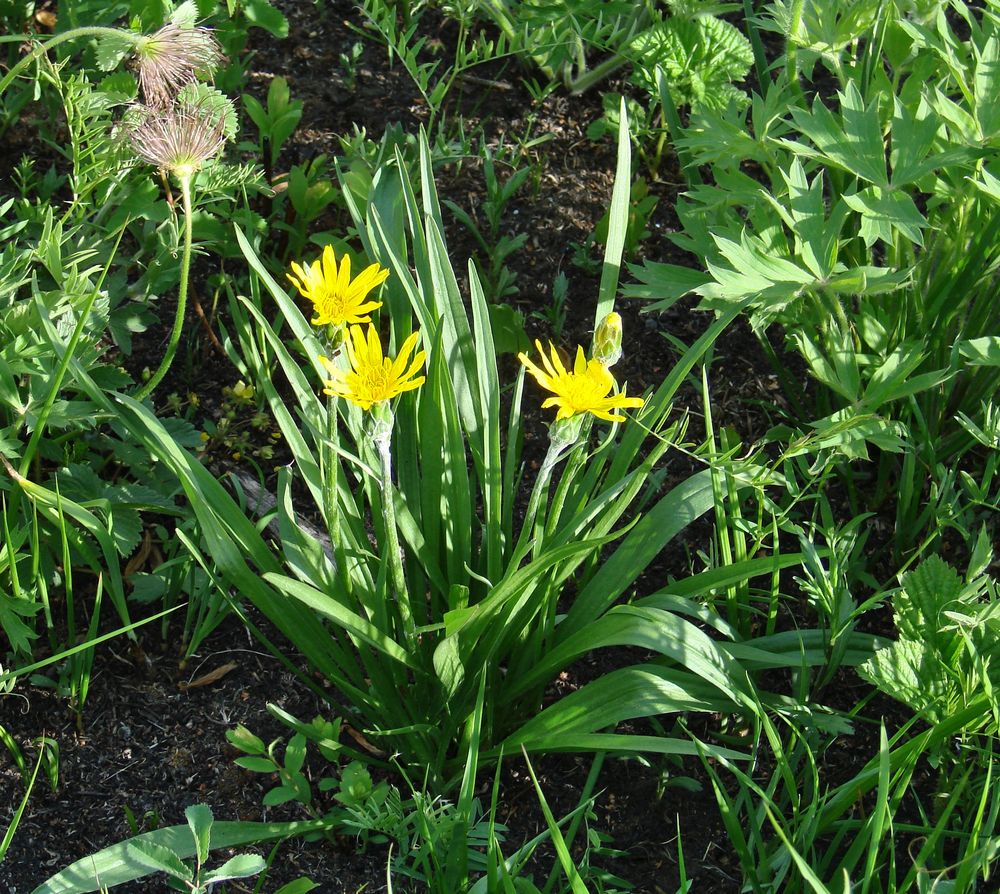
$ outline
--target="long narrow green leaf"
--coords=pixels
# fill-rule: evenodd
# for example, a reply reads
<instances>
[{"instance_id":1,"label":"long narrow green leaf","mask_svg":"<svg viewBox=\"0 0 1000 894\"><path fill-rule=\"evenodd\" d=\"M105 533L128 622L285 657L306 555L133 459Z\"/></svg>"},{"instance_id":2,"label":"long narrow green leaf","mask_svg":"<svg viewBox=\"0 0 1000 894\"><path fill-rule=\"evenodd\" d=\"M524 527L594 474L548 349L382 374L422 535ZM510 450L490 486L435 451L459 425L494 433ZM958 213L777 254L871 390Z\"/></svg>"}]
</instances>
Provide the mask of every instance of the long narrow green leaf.
<instances>
[{"instance_id":1,"label":"long narrow green leaf","mask_svg":"<svg viewBox=\"0 0 1000 894\"><path fill-rule=\"evenodd\" d=\"M720 695L719 689L687 671L650 665L630 667L611 672L563 698L534 717L503 742L504 751L524 745L530 748L534 741L552 742L559 737L566 748L572 746L577 735L588 735L615 725L623 720L687 711L705 712L732 711L736 706L733 701Z\"/></svg>"},{"instance_id":2,"label":"long narrow green leaf","mask_svg":"<svg viewBox=\"0 0 1000 894\"><path fill-rule=\"evenodd\" d=\"M329 595L307 584L281 574L270 572L263 576L269 583L341 626L351 634L391 658L415 670L419 665L412 656L388 635L360 616L346 608Z\"/></svg>"},{"instance_id":3,"label":"long narrow green leaf","mask_svg":"<svg viewBox=\"0 0 1000 894\"><path fill-rule=\"evenodd\" d=\"M626 104L624 97L620 101L616 172L609 215L609 226L595 317L595 329L608 313L613 311L617 292L628 225L631 190L631 144Z\"/></svg>"},{"instance_id":4,"label":"long narrow green leaf","mask_svg":"<svg viewBox=\"0 0 1000 894\"><path fill-rule=\"evenodd\" d=\"M569 881L573 894L588 894L588 890L584 884L578 870L571 857L561 832L552 814L525 750L521 748L544 816L561 866Z\"/></svg>"},{"instance_id":5,"label":"long narrow green leaf","mask_svg":"<svg viewBox=\"0 0 1000 894\"><path fill-rule=\"evenodd\" d=\"M631 584L667 543L689 524L714 506L710 470L698 473L673 489L653 507L645 513L614 552L575 599L565 619L557 628L561 640L578 632L606 611Z\"/></svg>"},{"instance_id":6,"label":"long narrow green leaf","mask_svg":"<svg viewBox=\"0 0 1000 894\"><path fill-rule=\"evenodd\" d=\"M741 666L699 628L673 613L650 607L624 605L613 608L574 635L563 640L543 657L534 670L512 684L509 697L514 698L545 682L580 656L592 651L613 646L631 646L656 652L671 658L719 688L727 697L738 703L746 699L746 673Z\"/></svg>"},{"instance_id":7,"label":"long narrow green leaf","mask_svg":"<svg viewBox=\"0 0 1000 894\"><path fill-rule=\"evenodd\" d=\"M548 753L558 752L563 753L585 752L589 753L601 751L628 754L638 754L642 753L687 756L697 756L700 750L691 741L658 736L633 735L606 733L575 733L568 739L558 732L546 738L533 738L520 745L529 752ZM732 761L752 761L752 755L717 746L702 745L707 756ZM485 758L499 755L501 749L497 748L485 753Z\"/></svg>"},{"instance_id":8,"label":"long narrow green leaf","mask_svg":"<svg viewBox=\"0 0 1000 894\"><path fill-rule=\"evenodd\" d=\"M480 404L484 421L482 467L483 522L485 529L486 576L493 581L500 576L502 564L503 484L500 437L500 386L497 359L488 306L474 264L470 259L468 269L473 317L473 335L480 392Z\"/></svg>"}]
</instances>

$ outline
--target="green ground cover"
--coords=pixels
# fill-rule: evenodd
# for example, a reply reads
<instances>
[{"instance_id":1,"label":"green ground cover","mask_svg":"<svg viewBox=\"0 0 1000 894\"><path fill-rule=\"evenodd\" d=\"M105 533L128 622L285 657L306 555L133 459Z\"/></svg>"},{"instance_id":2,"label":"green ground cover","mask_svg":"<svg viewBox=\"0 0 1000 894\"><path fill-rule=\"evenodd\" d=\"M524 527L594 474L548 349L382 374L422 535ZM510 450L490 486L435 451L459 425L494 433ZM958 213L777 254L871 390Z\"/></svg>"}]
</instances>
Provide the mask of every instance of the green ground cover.
<instances>
[{"instance_id":1,"label":"green ground cover","mask_svg":"<svg viewBox=\"0 0 1000 894\"><path fill-rule=\"evenodd\" d=\"M184 825L139 824L80 859L19 881L40 894L96 891L147 879L187 892L357 890L330 876L280 878L279 846L291 838L331 849L346 836L369 848L387 890L459 893L652 890L652 880L614 876L592 858L613 848L588 825L610 769L626 760L714 800L733 872L724 891L965 892L992 890L1000 839L995 764L1000 619L995 578L1000 362L1000 4L902 0L777 0L771 3L366 0L361 6L203 0L39 3L1 2L0 140L32 150L4 165L0 182L0 745L17 792L3 818L0 870L44 785L59 788L60 741L26 733L7 706L36 687L50 688L85 730L95 661L108 648L159 643L185 662L220 630L245 631L322 710L312 718L266 703L282 734L269 742L242 723L217 732L238 769L267 780L261 806L292 818L249 822L187 798ZM518 197L546 181L545 133L508 130L498 141L470 104L469 86L499 116L505 88L534 116L553 99L598 112L579 124L612 165L610 200L572 256L590 292L553 267L547 295L522 294L533 232L511 222ZM281 74L254 85L254 38L291 57L290 29L307 4L310 23L347 16L359 39L337 57L342 81L361 89L369 52L407 81L420 122L336 134L336 151L291 158L305 105ZM777 397L720 403L734 376L718 355L741 326ZM541 831L534 838L503 827L502 770L514 762L529 774ZM574 804L554 812L535 763L563 751L587 756ZM668 851L679 891L723 890L687 868L698 833L680 808ZM212 408L195 389L193 334L201 324L230 383ZM673 313L695 321L693 331L655 331ZM675 226L658 244L651 230L668 205ZM476 177L477 202L462 205L459 178Z\"/></svg>"}]
</instances>

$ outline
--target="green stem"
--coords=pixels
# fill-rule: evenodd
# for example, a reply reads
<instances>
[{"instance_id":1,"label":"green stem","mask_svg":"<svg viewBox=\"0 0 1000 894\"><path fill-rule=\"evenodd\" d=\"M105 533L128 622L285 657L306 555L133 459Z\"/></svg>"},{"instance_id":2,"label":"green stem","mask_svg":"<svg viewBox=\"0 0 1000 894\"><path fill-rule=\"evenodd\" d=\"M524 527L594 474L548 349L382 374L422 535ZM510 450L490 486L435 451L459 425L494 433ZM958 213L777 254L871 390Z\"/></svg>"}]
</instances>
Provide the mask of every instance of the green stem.
<instances>
[{"instance_id":1,"label":"green stem","mask_svg":"<svg viewBox=\"0 0 1000 894\"><path fill-rule=\"evenodd\" d=\"M535 482L524 518L518 540L513 553L510 567L515 568L524 557L528 547L530 537L535 528L535 522L542 496L547 490L552 473L564 450L568 445L564 441L550 440L549 446ZM534 549L536 552L540 545L538 541L532 537Z\"/></svg>"},{"instance_id":2,"label":"green stem","mask_svg":"<svg viewBox=\"0 0 1000 894\"><path fill-rule=\"evenodd\" d=\"M693 164L688 152L680 148L679 141L684 131L677 107L670 91L668 82L662 69L658 66L656 70L657 88L662 111L664 125L670 137L681 171L689 188L703 182L697 165Z\"/></svg>"},{"instance_id":3,"label":"green stem","mask_svg":"<svg viewBox=\"0 0 1000 894\"><path fill-rule=\"evenodd\" d=\"M603 79L608 77L620 68L628 64L629 60L621 48L627 48L632 39L647 25L650 19L649 11L645 5L636 5L626 29L621 29L618 33L623 35L613 56L589 70L585 70L576 79L570 76L569 69L565 73L565 85L572 95L576 95L584 92ZM584 66L586 61L584 56Z\"/></svg>"},{"instance_id":4,"label":"green stem","mask_svg":"<svg viewBox=\"0 0 1000 894\"><path fill-rule=\"evenodd\" d=\"M16 63L0 81L0 94L2 94L18 75L49 50L62 43L76 38L97 37L106 37L123 38L137 44L143 36L129 31L107 27L97 26L87 26L71 30L59 35L54 36L44 43L38 45L28 54Z\"/></svg>"},{"instance_id":5,"label":"green stem","mask_svg":"<svg viewBox=\"0 0 1000 894\"><path fill-rule=\"evenodd\" d=\"M177 305L174 322L165 354L158 368L146 383L133 395L138 402L147 398L163 379L171 366L178 346L184 323L192 249L192 213L191 174L178 177L181 189L184 213L184 237Z\"/></svg>"},{"instance_id":6,"label":"green stem","mask_svg":"<svg viewBox=\"0 0 1000 894\"><path fill-rule=\"evenodd\" d=\"M801 94L803 93L800 81L797 60L797 46L794 41L801 24L805 0L793 0L788 38L786 44L786 75L789 82Z\"/></svg>"},{"instance_id":7,"label":"green stem","mask_svg":"<svg viewBox=\"0 0 1000 894\"><path fill-rule=\"evenodd\" d=\"M44 404L37 418L31 437L20 462L19 471L20 476L26 476L46 426L47 421L69 366L75 355L76 349L93 306L109 271L128 222L119 229L115 244L108 257L107 263L81 311L72 335L64 351Z\"/></svg>"},{"instance_id":8,"label":"green stem","mask_svg":"<svg viewBox=\"0 0 1000 894\"><path fill-rule=\"evenodd\" d=\"M583 789L577 803L578 807L583 805L592 798L607 752L600 751L595 754ZM585 815L585 811L578 811L570 824L565 839L567 849L571 848ZM559 868L557 863L552 869L542 894L550 894L559 877Z\"/></svg>"},{"instance_id":9,"label":"green stem","mask_svg":"<svg viewBox=\"0 0 1000 894\"><path fill-rule=\"evenodd\" d=\"M769 75L766 53L761 40L759 30L754 21L755 14L753 0L743 0L744 19L753 54L755 71L757 78L760 95L765 96L767 92L767 87L773 83Z\"/></svg>"},{"instance_id":10,"label":"green stem","mask_svg":"<svg viewBox=\"0 0 1000 894\"><path fill-rule=\"evenodd\" d=\"M408 643L414 642L416 633L403 566L396 522L392 481L390 435L377 438L377 445L381 459L383 523L391 577L399 608L399 614Z\"/></svg>"},{"instance_id":11,"label":"green stem","mask_svg":"<svg viewBox=\"0 0 1000 894\"><path fill-rule=\"evenodd\" d=\"M326 436L321 455L322 461L323 514L326 521L336 568L345 591L349 594L353 591L352 581L346 557L338 497L339 489L339 434L337 424L337 411L336 398L330 396L327 403ZM331 354L331 361L335 363L340 349L338 348Z\"/></svg>"},{"instance_id":12,"label":"green stem","mask_svg":"<svg viewBox=\"0 0 1000 894\"><path fill-rule=\"evenodd\" d=\"M568 460L556 490L545 520L545 538L551 537L554 533L567 498L569 490L576 473L582 466L586 458L586 452L581 449L573 452Z\"/></svg>"}]
</instances>

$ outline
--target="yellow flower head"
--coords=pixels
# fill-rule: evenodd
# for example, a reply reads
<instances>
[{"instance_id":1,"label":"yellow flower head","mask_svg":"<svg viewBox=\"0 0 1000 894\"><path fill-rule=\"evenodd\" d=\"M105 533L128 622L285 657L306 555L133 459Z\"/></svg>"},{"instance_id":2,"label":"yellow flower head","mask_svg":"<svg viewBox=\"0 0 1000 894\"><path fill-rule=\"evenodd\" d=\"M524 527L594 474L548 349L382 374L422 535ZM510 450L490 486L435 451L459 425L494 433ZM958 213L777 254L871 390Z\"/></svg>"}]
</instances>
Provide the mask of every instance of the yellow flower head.
<instances>
[{"instance_id":1,"label":"yellow flower head","mask_svg":"<svg viewBox=\"0 0 1000 894\"><path fill-rule=\"evenodd\" d=\"M324 393L349 400L367 411L374 405L389 400L403 392L415 389L425 382L425 376L417 376L427 356L424 351L418 351L411 361L410 357L419 339L419 333L414 332L405 340L395 360L384 356L377 329L369 323L367 336L358 325L350 326L350 334L345 343L351 368L344 371L325 357L318 358L332 377L325 382Z\"/></svg>"},{"instance_id":2,"label":"yellow flower head","mask_svg":"<svg viewBox=\"0 0 1000 894\"><path fill-rule=\"evenodd\" d=\"M588 412L599 418L611 421L624 421L624 417L611 411L621 409L642 407L642 398L628 398L624 393L610 394L615 385L615 379L605 366L596 359L587 360L582 347L578 347L573 372L566 370L554 346L550 343L550 357L546 355L540 342L535 342L541 357L542 368L536 365L523 353L519 354L520 360L543 388L554 394L542 403L543 408L558 406L557 421L567 419L577 414Z\"/></svg>"},{"instance_id":3,"label":"yellow flower head","mask_svg":"<svg viewBox=\"0 0 1000 894\"><path fill-rule=\"evenodd\" d=\"M315 315L311 322L317 326L327 325L344 326L370 322L370 312L380 307L382 302L366 300L369 292L385 281L389 274L388 270L376 263L369 266L352 281L350 257L346 254L342 257L339 269L332 246L325 246L321 259L303 267L293 261L291 265L292 272L286 276L294 284L301 294L313 303Z\"/></svg>"}]
</instances>

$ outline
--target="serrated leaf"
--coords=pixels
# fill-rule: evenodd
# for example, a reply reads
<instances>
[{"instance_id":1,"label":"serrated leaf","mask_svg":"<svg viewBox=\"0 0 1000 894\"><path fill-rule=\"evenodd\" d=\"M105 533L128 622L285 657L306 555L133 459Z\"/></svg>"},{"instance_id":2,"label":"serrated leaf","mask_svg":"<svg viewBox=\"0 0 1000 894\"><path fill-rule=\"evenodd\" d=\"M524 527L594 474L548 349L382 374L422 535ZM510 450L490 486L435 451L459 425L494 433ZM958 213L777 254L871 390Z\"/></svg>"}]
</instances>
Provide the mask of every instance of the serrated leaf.
<instances>
[{"instance_id":1,"label":"serrated leaf","mask_svg":"<svg viewBox=\"0 0 1000 894\"><path fill-rule=\"evenodd\" d=\"M129 72L125 71L112 74L102 79L97 85L97 89L106 95L116 104L130 102L135 99L138 91L138 86L135 76ZM115 228L108 226L109 231Z\"/></svg>"},{"instance_id":2,"label":"serrated leaf","mask_svg":"<svg viewBox=\"0 0 1000 894\"><path fill-rule=\"evenodd\" d=\"M197 861L200 866L207 860L210 847L211 831L214 819L210 806L203 804L191 805L185 809L185 815L195 843L195 852Z\"/></svg>"},{"instance_id":3,"label":"serrated leaf","mask_svg":"<svg viewBox=\"0 0 1000 894\"><path fill-rule=\"evenodd\" d=\"M876 98L866 107L854 81L849 81L844 91L837 94L840 101L839 117L835 115L817 98L811 110L793 109L792 116L797 129L812 142L815 149L805 144L790 140L781 140L782 144L793 151L820 158L885 190L890 187L886 173L885 151Z\"/></svg>"},{"instance_id":4,"label":"serrated leaf","mask_svg":"<svg viewBox=\"0 0 1000 894\"><path fill-rule=\"evenodd\" d=\"M127 578L131 588L130 599L144 605L150 604L162 598L167 591L167 583L159 574L142 572L135 572Z\"/></svg>"},{"instance_id":5,"label":"serrated leaf","mask_svg":"<svg viewBox=\"0 0 1000 894\"><path fill-rule=\"evenodd\" d=\"M134 509L118 506L111 502L111 512L110 527L116 549L122 557L128 557L135 550L142 538L143 524L139 512Z\"/></svg>"},{"instance_id":6,"label":"serrated leaf","mask_svg":"<svg viewBox=\"0 0 1000 894\"><path fill-rule=\"evenodd\" d=\"M724 109L732 101L745 106L749 100L745 94L733 88L732 83L745 78L753 62L752 48L748 40L734 25L710 15L691 18L676 16L660 22L636 36L629 47L634 59L634 80L656 95L656 68L661 66L668 79L671 92L678 104L690 105L693 111L701 108Z\"/></svg>"},{"instance_id":7,"label":"serrated leaf","mask_svg":"<svg viewBox=\"0 0 1000 894\"><path fill-rule=\"evenodd\" d=\"M877 240L893 247L897 232L918 246L923 246L922 229L930 224L918 209L911 196L899 190L883 190L875 185L858 193L843 196L844 202L853 210L861 214L862 222L860 234L869 249Z\"/></svg>"},{"instance_id":8,"label":"serrated leaf","mask_svg":"<svg viewBox=\"0 0 1000 894\"><path fill-rule=\"evenodd\" d=\"M826 280L833 275L836 268L840 234L849 211L842 202L835 203L828 217L822 173L817 174L810 183L799 158L793 158L788 170L781 172L788 189L786 203L780 202L765 192L764 195L773 206L795 237L797 251L816 278Z\"/></svg>"},{"instance_id":9,"label":"serrated leaf","mask_svg":"<svg viewBox=\"0 0 1000 894\"><path fill-rule=\"evenodd\" d=\"M284 38L288 36L288 21L284 14L274 7L266 0L244 0L243 11L246 18L250 23L267 31L277 38Z\"/></svg>"},{"instance_id":10,"label":"serrated leaf","mask_svg":"<svg viewBox=\"0 0 1000 894\"><path fill-rule=\"evenodd\" d=\"M198 447L202 444L200 431L190 422L176 417L166 417L159 420L175 444L191 450Z\"/></svg>"},{"instance_id":11,"label":"serrated leaf","mask_svg":"<svg viewBox=\"0 0 1000 894\"><path fill-rule=\"evenodd\" d=\"M129 841L126 848L129 858L153 872L164 872L173 877L186 881L192 877L192 872L174 852L166 847L147 840Z\"/></svg>"},{"instance_id":12,"label":"serrated leaf","mask_svg":"<svg viewBox=\"0 0 1000 894\"><path fill-rule=\"evenodd\" d=\"M201 879L203 883L211 883L215 884L232 879L245 878L258 874L266 868L267 863L261 856L253 854L241 854L233 857L217 869L204 874Z\"/></svg>"},{"instance_id":13,"label":"serrated leaf","mask_svg":"<svg viewBox=\"0 0 1000 894\"><path fill-rule=\"evenodd\" d=\"M186 85L178 94L178 102L208 111L213 116L212 121L217 123L220 116L224 122L223 130L227 140L234 139L239 129L238 118L234 104L225 94L208 84L199 82Z\"/></svg>"},{"instance_id":14,"label":"serrated leaf","mask_svg":"<svg viewBox=\"0 0 1000 894\"><path fill-rule=\"evenodd\" d=\"M125 58L133 51L135 44L133 39L123 33L104 34L98 39L95 54L97 66L104 71L111 71L118 67Z\"/></svg>"},{"instance_id":15,"label":"serrated leaf","mask_svg":"<svg viewBox=\"0 0 1000 894\"><path fill-rule=\"evenodd\" d=\"M22 618L32 618L42 607L40 603L36 603L28 600L11 597L0 591L0 630L6 634L11 648L17 653L31 655L31 641L38 636L30 625L25 624Z\"/></svg>"},{"instance_id":16,"label":"serrated leaf","mask_svg":"<svg viewBox=\"0 0 1000 894\"><path fill-rule=\"evenodd\" d=\"M915 711L928 711L931 718L941 715L935 705L945 705L955 691L938 659L928 653L922 644L908 640L901 640L880 651L857 668L859 674L882 691L909 706Z\"/></svg>"},{"instance_id":17,"label":"serrated leaf","mask_svg":"<svg viewBox=\"0 0 1000 894\"><path fill-rule=\"evenodd\" d=\"M937 641L936 636L940 626L941 612L961 595L964 585L959 573L939 557L932 555L921 563L916 569L903 576L901 589L893 601L896 625L902 638L945 646L947 641Z\"/></svg>"},{"instance_id":18,"label":"serrated leaf","mask_svg":"<svg viewBox=\"0 0 1000 894\"><path fill-rule=\"evenodd\" d=\"M169 21L173 24L181 28L189 29L194 27L198 19L199 13L197 6L193 0L184 0L173 12L170 16Z\"/></svg>"},{"instance_id":19,"label":"serrated leaf","mask_svg":"<svg viewBox=\"0 0 1000 894\"><path fill-rule=\"evenodd\" d=\"M697 293L710 300L739 301L752 296L759 296L774 305L782 305L793 299L803 287L815 283L815 276L789 259L777 257L759 237L743 233L739 242L714 234L713 239L726 264L709 261L706 265L715 280L695 289Z\"/></svg>"},{"instance_id":20,"label":"serrated leaf","mask_svg":"<svg viewBox=\"0 0 1000 894\"><path fill-rule=\"evenodd\" d=\"M643 308L644 313L666 310L682 297L693 292L710 281L709 275L697 269L659 262L644 261L642 265L629 265L628 269L630 273L638 282L625 285L622 290L622 297L652 300L654 303Z\"/></svg>"},{"instance_id":21,"label":"serrated leaf","mask_svg":"<svg viewBox=\"0 0 1000 894\"><path fill-rule=\"evenodd\" d=\"M894 99L894 111L891 127L892 147L890 159L892 185L896 188L914 183L949 159L943 154L931 155L942 123L925 97L921 95L916 109L911 111L898 97Z\"/></svg>"}]
</instances>

